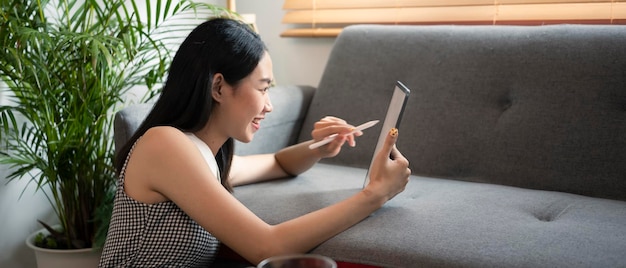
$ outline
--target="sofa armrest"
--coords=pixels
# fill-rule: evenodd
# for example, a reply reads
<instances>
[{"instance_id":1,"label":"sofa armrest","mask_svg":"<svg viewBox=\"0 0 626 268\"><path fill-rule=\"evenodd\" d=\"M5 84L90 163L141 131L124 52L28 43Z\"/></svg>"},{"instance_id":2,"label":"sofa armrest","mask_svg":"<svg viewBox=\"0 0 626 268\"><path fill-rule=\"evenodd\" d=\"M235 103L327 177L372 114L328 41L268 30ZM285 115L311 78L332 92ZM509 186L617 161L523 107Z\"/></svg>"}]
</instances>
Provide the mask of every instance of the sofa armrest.
<instances>
[{"instance_id":1,"label":"sofa armrest","mask_svg":"<svg viewBox=\"0 0 626 268\"><path fill-rule=\"evenodd\" d=\"M114 121L114 132L115 152L118 152L132 136L138 128L152 108L153 104L144 103L140 104L133 104L119 111L115 114Z\"/></svg>"}]
</instances>

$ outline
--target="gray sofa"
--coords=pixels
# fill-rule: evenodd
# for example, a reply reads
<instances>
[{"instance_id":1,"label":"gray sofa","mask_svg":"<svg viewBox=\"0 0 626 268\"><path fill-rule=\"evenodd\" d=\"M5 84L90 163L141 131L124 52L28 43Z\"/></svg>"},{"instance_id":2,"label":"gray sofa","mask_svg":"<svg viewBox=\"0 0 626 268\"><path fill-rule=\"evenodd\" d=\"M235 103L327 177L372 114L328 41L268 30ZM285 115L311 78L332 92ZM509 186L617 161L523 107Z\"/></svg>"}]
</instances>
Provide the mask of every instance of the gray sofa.
<instances>
[{"instance_id":1,"label":"gray sofa","mask_svg":"<svg viewBox=\"0 0 626 268\"><path fill-rule=\"evenodd\" d=\"M359 224L318 246L311 252L334 258L342 265L347 263L386 267L626 267L626 27L577 25L532 26L371 26L350 26L337 38L318 88L293 86L273 88L270 92L274 107L251 144L237 144L238 154L272 152L286 145L310 139L313 122L327 115L336 115L356 125L372 119L383 119L395 81L400 80L412 90L400 129L398 147L409 160L413 174L406 190ZM341 200L360 190L381 128L380 123L358 138L356 148L345 147L339 156L325 160L298 177L235 188L235 196L268 223L278 223ZM118 113L116 120L116 143L124 142L150 107L131 106Z\"/></svg>"}]
</instances>

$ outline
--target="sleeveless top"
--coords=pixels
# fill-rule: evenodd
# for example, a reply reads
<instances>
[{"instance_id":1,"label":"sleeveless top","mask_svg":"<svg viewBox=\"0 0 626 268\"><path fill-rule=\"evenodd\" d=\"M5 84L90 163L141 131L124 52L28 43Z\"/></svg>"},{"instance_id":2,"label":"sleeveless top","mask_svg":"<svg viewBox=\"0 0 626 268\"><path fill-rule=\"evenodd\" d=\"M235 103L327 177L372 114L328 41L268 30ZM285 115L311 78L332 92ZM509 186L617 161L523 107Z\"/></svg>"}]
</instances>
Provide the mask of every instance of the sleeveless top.
<instances>
[{"instance_id":1,"label":"sleeveless top","mask_svg":"<svg viewBox=\"0 0 626 268\"><path fill-rule=\"evenodd\" d=\"M124 188L124 175L127 164L135 145L133 145L120 172L112 216L99 267L209 267L218 249L219 241L193 220L172 201L150 204L138 202L126 194ZM192 133L185 133L199 149L210 167L218 179L220 178L217 163L209 147Z\"/></svg>"}]
</instances>

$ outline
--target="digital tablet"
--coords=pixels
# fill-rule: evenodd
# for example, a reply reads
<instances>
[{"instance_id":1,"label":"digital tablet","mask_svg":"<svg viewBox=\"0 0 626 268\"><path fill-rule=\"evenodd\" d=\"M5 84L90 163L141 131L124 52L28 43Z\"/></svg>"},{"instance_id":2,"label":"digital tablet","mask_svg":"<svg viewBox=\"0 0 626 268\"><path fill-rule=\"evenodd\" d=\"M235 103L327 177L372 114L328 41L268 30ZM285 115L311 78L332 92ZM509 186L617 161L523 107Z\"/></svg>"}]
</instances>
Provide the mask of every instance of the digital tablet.
<instances>
[{"instance_id":1,"label":"digital tablet","mask_svg":"<svg viewBox=\"0 0 626 268\"><path fill-rule=\"evenodd\" d=\"M387 111L382 127L368 170L363 187L365 187L369 182L369 171L374 161L376 155L383 146L387 135L390 129L394 127L398 129L402 118L403 113L409 97L410 91L401 81L397 81L393 91L393 94L389 105Z\"/></svg>"}]
</instances>

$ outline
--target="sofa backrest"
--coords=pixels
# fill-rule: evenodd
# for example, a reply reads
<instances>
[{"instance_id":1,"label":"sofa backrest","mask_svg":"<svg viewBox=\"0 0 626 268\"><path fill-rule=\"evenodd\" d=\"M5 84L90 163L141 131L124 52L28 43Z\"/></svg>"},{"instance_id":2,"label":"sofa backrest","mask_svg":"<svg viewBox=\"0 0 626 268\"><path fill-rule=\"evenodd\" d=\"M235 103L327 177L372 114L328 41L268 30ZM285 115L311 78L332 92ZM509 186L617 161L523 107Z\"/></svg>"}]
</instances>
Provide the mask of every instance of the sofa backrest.
<instances>
[{"instance_id":1,"label":"sofa backrest","mask_svg":"<svg viewBox=\"0 0 626 268\"><path fill-rule=\"evenodd\" d=\"M398 147L409 160L413 173L419 175L559 191L626 200L626 26L565 25L543 26L364 26L349 26L337 38L305 122L299 141L310 139L313 122L326 115L339 116L356 125L372 119L383 119L394 83L399 79L412 90L400 129ZM367 168L380 130L380 124L357 139L357 148L345 148L339 156L323 162Z\"/></svg>"}]
</instances>

